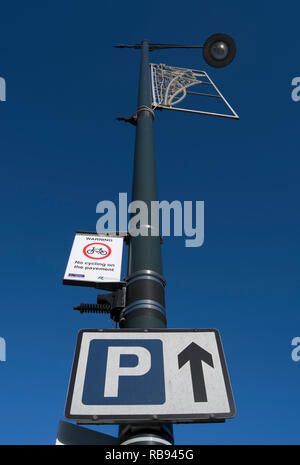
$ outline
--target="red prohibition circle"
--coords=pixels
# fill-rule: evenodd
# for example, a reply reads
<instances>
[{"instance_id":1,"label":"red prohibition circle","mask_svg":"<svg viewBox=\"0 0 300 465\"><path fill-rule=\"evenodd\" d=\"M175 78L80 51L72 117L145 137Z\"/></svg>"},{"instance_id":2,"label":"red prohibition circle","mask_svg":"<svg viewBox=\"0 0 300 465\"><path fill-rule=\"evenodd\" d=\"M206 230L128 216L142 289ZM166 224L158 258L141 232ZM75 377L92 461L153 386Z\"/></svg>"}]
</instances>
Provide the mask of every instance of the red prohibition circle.
<instances>
[{"instance_id":1,"label":"red prohibition circle","mask_svg":"<svg viewBox=\"0 0 300 465\"><path fill-rule=\"evenodd\" d=\"M86 257L95 260L106 259L111 253L112 252L110 247L106 244L102 243L92 243L88 244L84 247L83 252ZM91 248L89 247L94 246L96 245L100 245L106 247L108 250L108 254L102 257L95 257L88 255L87 250L87 248Z\"/></svg>"}]
</instances>

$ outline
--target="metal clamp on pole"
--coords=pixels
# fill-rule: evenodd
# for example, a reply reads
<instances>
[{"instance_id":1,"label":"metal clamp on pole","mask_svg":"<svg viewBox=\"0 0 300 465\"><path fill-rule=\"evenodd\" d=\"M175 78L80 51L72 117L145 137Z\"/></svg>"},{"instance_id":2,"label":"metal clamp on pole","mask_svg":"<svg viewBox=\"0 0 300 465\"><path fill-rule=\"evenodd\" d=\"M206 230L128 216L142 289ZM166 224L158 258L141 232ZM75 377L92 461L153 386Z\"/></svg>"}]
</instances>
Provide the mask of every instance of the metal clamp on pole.
<instances>
[{"instance_id":1,"label":"metal clamp on pole","mask_svg":"<svg viewBox=\"0 0 300 465\"><path fill-rule=\"evenodd\" d=\"M119 323L121 327L127 326L130 320L142 318L151 320L154 318L160 322L159 326L166 325L165 299L164 290L166 283L163 277L159 274L151 270L143 270L133 274L126 279L127 283L127 305L120 315Z\"/></svg>"},{"instance_id":2,"label":"metal clamp on pole","mask_svg":"<svg viewBox=\"0 0 300 465\"><path fill-rule=\"evenodd\" d=\"M140 426L128 425L123 428L122 433L122 437L120 445L158 445L156 446L165 445L173 445L174 442L173 437L173 432L172 425L166 424L161 424L156 426L152 425L145 425L141 428Z\"/></svg>"},{"instance_id":3,"label":"metal clamp on pole","mask_svg":"<svg viewBox=\"0 0 300 465\"><path fill-rule=\"evenodd\" d=\"M137 117L138 117L140 113L146 111L150 113L152 117L152 120L154 120L155 115L153 110L149 107L145 105L143 105L139 107L138 108L136 112Z\"/></svg>"}]
</instances>

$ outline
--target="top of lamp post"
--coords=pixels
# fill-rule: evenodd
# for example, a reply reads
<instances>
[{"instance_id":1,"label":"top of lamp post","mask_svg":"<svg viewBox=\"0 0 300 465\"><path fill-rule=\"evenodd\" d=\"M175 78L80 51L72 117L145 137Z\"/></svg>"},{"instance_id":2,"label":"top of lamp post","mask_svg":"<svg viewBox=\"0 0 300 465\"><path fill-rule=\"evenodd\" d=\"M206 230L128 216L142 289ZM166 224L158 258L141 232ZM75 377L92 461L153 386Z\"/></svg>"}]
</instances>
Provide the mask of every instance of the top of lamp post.
<instances>
[{"instance_id":1,"label":"top of lamp post","mask_svg":"<svg viewBox=\"0 0 300 465\"><path fill-rule=\"evenodd\" d=\"M164 49L203 49L203 56L206 62L211 66L219 68L226 66L234 59L236 52L236 48L234 40L229 35L222 33L217 33L209 37L203 45L194 45L172 44L156 44L148 42L149 51ZM139 44L120 44L113 46L117 48L126 48L141 49L144 41Z\"/></svg>"}]
</instances>

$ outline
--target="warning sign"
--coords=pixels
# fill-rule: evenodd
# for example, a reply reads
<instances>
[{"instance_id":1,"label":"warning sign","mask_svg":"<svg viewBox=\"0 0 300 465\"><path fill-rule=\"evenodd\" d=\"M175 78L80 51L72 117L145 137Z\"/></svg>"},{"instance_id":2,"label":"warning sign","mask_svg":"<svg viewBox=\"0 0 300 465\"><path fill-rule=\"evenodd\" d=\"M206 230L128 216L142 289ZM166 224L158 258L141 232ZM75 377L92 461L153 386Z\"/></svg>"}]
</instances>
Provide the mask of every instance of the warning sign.
<instances>
[{"instance_id":1,"label":"warning sign","mask_svg":"<svg viewBox=\"0 0 300 465\"><path fill-rule=\"evenodd\" d=\"M121 277L121 272L123 245L124 238L119 236L105 235L102 236L94 233L84 233L78 232L75 236L64 278L64 284L71 284L89 286L93 286L97 283L108 283L119 282Z\"/></svg>"}]
</instances>

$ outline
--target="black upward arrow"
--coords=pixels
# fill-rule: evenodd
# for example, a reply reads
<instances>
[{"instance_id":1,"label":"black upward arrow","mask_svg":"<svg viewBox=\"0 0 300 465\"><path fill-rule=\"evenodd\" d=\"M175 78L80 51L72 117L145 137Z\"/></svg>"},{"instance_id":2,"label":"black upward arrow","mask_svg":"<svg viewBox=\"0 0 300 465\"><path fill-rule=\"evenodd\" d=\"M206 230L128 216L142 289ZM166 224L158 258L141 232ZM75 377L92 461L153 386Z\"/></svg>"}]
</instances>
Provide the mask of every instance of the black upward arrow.
<instances>
[{"instance_id":1,"label":"black upward arrow","mask_svg":"<svg viewBox=\"0 0 300 465\"><path fill-rule=\"evenodd\" d=\"M191 375L193 388L194 398L194 402L207 402L207 397L204 378L203 371L202 362L204 362L210 366L214 367L212 355L206 351L198 345L193 342L183 350L178 356L178 361L179 369L189 361L190 363Z\"/></svg>"}]
</instances>

